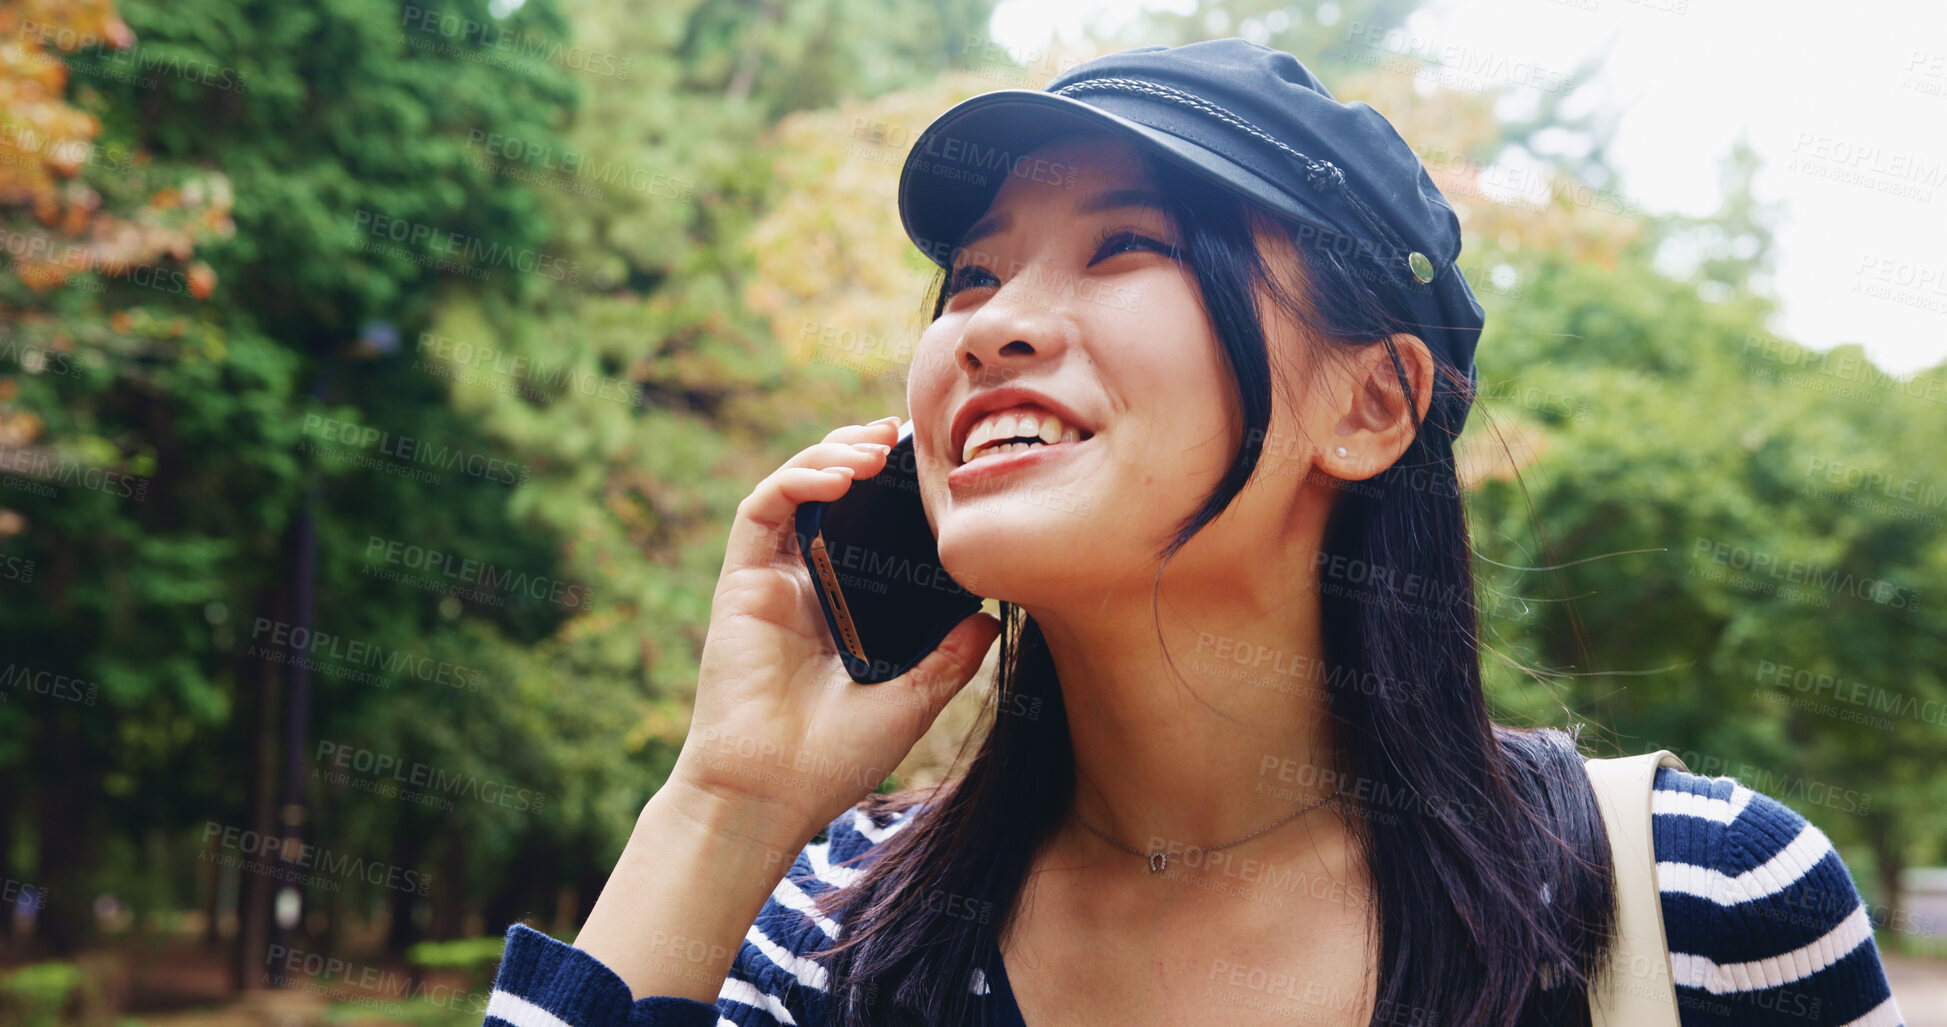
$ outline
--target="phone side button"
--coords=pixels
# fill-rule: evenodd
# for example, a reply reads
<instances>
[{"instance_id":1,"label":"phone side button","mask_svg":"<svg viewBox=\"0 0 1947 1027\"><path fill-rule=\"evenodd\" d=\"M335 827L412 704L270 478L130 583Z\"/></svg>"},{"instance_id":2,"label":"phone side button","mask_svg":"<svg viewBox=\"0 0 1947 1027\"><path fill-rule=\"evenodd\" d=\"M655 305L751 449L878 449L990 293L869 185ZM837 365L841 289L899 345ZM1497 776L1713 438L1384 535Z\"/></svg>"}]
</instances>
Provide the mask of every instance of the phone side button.
<instances>
[{"instance_id":1,"label":"phone side button","mask_svg":"<svg viewBox=\"0 0 1947 1027\"><path fill-rule=\"evenodd\" d=\"M856 659L865 660L864 650L835 572L829 557L821 531L814 536L808 553L817 572L818 582L847 649Z\"/></svg>"}]
</instances>

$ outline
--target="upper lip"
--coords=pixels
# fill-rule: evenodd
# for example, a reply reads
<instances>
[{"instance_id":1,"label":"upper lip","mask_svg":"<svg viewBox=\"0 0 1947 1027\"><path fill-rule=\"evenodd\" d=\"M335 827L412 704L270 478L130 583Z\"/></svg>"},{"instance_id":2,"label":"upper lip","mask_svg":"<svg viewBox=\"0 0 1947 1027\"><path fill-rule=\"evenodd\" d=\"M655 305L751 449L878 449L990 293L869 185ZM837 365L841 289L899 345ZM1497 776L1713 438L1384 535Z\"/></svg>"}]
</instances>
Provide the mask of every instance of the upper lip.
<instances>
[{"instance_id":1,"label":"upper lip","mask_svg":"<svg viewBox=\"0 0 1947 1027\"><path fill-rule=\"evenodd\" d=\"M1021 406L1035 406L1055 415L1066 424L1077 428L1084 437L1094 434L1092 428L1068 407L1042 392L1022 386L1003 386L974 395L961 405L953 419L950 432L951 446L950 457L958 465L965 443L973 427L983 416L993 412Z\"/></svg>"}]
</instances>

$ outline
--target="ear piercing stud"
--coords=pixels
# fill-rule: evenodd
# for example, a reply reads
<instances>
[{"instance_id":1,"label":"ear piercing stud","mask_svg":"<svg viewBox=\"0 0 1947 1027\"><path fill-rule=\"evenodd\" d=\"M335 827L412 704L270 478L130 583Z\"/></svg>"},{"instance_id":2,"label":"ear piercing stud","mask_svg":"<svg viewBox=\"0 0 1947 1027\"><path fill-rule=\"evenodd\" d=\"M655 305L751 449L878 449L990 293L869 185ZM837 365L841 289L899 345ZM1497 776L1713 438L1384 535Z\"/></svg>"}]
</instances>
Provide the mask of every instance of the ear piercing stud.
<instances>
[{"instance_id":1,"label":"ear piercing stud","mask_svg":"<svg viewBox=\"0 0 1947 1027\"><path fill-rule=\"evenodd\" d=\"M1343 458L1349 454L1347 448L1343 446L1336 447L1336 456Z\"/></svg>"}]
</instances>

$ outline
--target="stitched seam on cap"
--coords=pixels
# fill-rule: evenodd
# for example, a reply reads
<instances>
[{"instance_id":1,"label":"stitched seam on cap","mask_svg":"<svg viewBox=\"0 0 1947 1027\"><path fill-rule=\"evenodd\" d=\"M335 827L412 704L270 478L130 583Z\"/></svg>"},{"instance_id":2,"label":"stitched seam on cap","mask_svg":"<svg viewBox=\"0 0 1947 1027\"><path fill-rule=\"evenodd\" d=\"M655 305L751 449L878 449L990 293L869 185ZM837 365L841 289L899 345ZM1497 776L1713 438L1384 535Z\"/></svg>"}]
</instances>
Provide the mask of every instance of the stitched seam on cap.
<instances>
[{"instance_id":1,"label":"stitched seam on cap","mask_svg":"<svg viewBox=\"0 0 1947 1027\"><path fill-rule=\"evenodd\" d=\"M1055 91L1059 95L1085 91L1116 90L1148 93L1181 105L1190 107L1248 133L1305 163L1309 169L1308 182L1316 184L1321 177L1329 178L1332 185L1342 185L1344 181L1343 171L1329 161L1316 160L1296 150L1226 109L1185 92L1146 81L1117 77L1101 77L1072 83Z\"/></svg>"}]
</instances>

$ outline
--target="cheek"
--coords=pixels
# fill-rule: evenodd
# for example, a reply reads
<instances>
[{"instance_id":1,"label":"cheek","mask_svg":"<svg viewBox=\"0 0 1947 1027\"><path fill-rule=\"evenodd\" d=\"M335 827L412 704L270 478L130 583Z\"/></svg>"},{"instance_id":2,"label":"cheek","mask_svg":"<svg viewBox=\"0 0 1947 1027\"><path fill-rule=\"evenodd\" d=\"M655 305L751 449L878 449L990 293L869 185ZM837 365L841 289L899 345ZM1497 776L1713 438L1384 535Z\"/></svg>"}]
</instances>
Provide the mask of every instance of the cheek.
<instances>
[{"instance_id":1,"label":"cheek","mask_svg":"<svg viewBox=\"0 0 1947 1027\"><path fill-rule=\"evenodd\" d=\"M935 321L924 331L915 347L912 362L907 370L906 389L907 409L916 433L931 445L945 446L944 437L936 441L933 436L945 430L945 424L951 413L947 403L955 382L955 348L966 316L949 314ZM927 464L922 453L922 485L927 474Z\"/></svg>"},{"instance_id":2,"label":"cheek","mask_svg":"<svg viewBox=\"0 0 1947 1027\"><path fill-rule=\"evenodd\" d=\"M1137 321L1128 337L1134 341L1115 363L1115 373L1123 382L1115 391L1134 407L1146 409L1154 428L1182 441L1172 449L1186 452L1186 458L1201 459L1202 454L1219 450L1235 422L1238 408L1235 397L1236 385L1217 341L1198 308L1178 309L1174 307L1148 310L1150 317Z\"/></svg>"},{"instance_id":3,"label":"cheek","mask_svg":"<svg viewBox=\"0 0 1947 1027\"><path fill-rule=\"evenodd\" d=\"M934 322L924 331L915 347L913 358L907 374L907 402L912 418L921 425L934 423L944 396L951 384L953 341L957 336L957 330L947 325L948 316Z\"/></svg>"}]
</instances>

